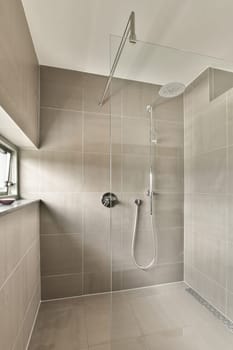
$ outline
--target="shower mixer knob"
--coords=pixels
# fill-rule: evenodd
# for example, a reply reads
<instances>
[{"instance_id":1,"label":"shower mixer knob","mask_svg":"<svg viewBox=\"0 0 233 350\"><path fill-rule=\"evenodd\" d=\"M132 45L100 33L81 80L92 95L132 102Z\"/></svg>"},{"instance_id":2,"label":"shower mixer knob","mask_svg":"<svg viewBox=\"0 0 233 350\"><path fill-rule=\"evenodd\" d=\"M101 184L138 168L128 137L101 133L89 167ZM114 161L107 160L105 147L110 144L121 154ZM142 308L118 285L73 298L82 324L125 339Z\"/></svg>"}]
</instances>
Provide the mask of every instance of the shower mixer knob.
<instances>
[{"instance_id":1,"label":"shower mixer knob","mask_svg":"<svg viewBox=\"0 0 233 350\"><path fill-rule=\"evenodd\" d=\"M115 206L119 202L117 196L113 193L108 192L106 193L102 196L101 201L104 206L108 208L111 208Z\"/></svg>"}]
</instances>

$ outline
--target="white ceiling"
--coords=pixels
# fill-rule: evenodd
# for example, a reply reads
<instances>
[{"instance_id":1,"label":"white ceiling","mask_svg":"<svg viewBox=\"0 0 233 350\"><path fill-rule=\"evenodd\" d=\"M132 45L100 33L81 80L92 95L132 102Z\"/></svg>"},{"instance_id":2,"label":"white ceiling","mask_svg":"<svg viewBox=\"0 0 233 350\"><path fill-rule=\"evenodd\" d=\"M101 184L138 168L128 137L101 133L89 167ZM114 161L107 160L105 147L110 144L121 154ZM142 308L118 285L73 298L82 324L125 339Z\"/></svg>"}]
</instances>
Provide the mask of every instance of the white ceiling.
<instances>
[{"instance_id":1,"label":"white ceiling","mask_svg":"<svg viewBox=\"0 0 233 350\"><path fill-rule=\"evenodd\" d=\"M36 50L40 64L101 74L108 75L110 63L110 48L116 50L119 40L115 38L110 46L110 34L121 35L125 27L130 12L134 10L136 14L136 30L137 38L143 41L155 43L226 59L233 62L233 47L232 43L233 25L233 0L228 0L22 0ZM172 52L161 49L158 55L154 53L152 61L151 46L139 45L135 49L126 47L118 72L121 76L134 78L140 80L163 83L167 80L181 80L187 83L191 79L191 75L183 72L188 59L190 67L186 71L193 72L202 71L206 62L206 58L201 59L194 55L186 57L186 61L182 61L183 53L181 53L179 67L173 63L172 54L168 65L164 65L164 58L169 56ZM132 70L132 57L136 57L135 62ZM183 75L182 80L174 77ZM160 77L155 76L160 70ZM155 72L153 67L158 67ZM165 76L169 70L169 75Z\"/></svg>"}]
</instances>

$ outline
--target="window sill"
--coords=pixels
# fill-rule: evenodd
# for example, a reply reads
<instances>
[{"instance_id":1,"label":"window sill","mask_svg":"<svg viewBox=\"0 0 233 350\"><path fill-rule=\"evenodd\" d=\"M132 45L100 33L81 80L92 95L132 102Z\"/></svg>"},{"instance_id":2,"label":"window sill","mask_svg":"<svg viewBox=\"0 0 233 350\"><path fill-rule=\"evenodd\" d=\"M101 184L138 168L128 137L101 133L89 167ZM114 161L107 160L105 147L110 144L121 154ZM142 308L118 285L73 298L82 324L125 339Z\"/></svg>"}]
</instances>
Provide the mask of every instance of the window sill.
<instances>
[{"instance_id":1,"label":"window sill","mask_svg":"<svg viewBox=\"0 0 233 350\"><path fill-rule=\"evenodd\" d=\"M41 201L39 200L32 200L20 199L18 200L17 200L13 203L9 205L4 205L0 204L0 216L7 214L25 207L25 206L30 205L34 203Z\"/></svg>"}]
</instances>

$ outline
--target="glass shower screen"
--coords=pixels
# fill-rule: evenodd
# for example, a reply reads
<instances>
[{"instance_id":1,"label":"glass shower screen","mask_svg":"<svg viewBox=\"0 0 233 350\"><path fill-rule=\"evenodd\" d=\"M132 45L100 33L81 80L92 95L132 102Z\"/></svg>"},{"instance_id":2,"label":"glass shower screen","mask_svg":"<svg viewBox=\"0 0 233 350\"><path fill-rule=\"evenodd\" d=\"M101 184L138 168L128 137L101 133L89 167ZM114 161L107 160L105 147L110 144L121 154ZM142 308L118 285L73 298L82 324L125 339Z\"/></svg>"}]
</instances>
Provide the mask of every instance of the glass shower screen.
<instances>
[{"instance_id":1,"label":"glass shower screen","mask_svg":"<svg viewBox=\"0 0 233 350\"><path fill-rule=\"evenodd\" d=\"M110 191L118 197L118 203L110 209L111 275L111 316L110 345L112 349L148 349L153 342L159 341L163 344L167 344L166 332L170 329L184 329L188 316L180 317L177 308L186 309L187 287L191 287L221 312L230 318L230 310L225 307L228 293L233 292L226 289L229 278L227 271L229 249L228 238L224 233L228 224L224 221L224 230L208 213L212 210L213 214L226 196L227 178L217 172L219 168L224 174L227 170L224 156L216 153L215 162L207 156L219 149L227 149L229 143L227 127L232 120L226 113L233 102L233 64L226 61L158 45L138 41L135 45L127 41L110 86L109 92L111 149L110 154ZM112 66L121 38L111 35L110 42L111 49L110 60ZM220 240L228 253L221 252L221 260L215 248ZM216 296L220 288L224 292L222 306ZM214 273L216 261L222 266L218 275ZM211 236L206 228L216 225L213 230L216 234ZM205 244L209 247L209 251L202 248ZM208 264L209 259L213 260L212 265ZM188 322L192 327L192 318Z\"/></svg>"}]
</instances>

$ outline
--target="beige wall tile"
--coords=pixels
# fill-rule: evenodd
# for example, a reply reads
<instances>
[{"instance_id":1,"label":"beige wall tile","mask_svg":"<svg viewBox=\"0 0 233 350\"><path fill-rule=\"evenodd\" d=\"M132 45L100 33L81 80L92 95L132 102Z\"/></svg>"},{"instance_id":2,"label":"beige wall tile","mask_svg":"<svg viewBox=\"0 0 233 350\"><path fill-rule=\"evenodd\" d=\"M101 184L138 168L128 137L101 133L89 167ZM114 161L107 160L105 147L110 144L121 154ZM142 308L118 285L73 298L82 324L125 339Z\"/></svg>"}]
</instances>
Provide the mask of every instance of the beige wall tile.
<instances>
[{"instance_id":1,"label":"beige wall tile","mask_svg":"<svg viewBox=\"0 0 233 350\"><path fill-rule=\"evenodd\" d=\"M111 289L111 272L110 267L108 264L103 270L96 272L90 272L84 273L84 294L101 293L105 292L109 292Z\"/></svg>"},{"instance_id":2,"label":"beige wall tile","mask_svg":"<svg viewBox=\"0 0 233 350\"><path fill-rule=\"evenodd\" d=\"M228 135L228 145L232 145L233 143L233 92L231 89L227 94L227 113L228 131L227 129Z\"/></svg>"},{"instance_id":3,"label":"beige wall tile","mask_svg":"<svg viewBox=\"0 0 233 350\"><path fill-rule=\"evenodd\" d=\"M176 264L168 264L156 266L151 269L145 274L143 270L139 270L135 267L134 269L127 269L123 270L122 283L123 289L127 289L141 287L145 286L165 283L179 281L183 280L183 263L178 263Z\"/></svg>"},{"instance_id":4,"label":"beige wall tile","mask_svg":"<svg viewBox=\"0 0 233 350\"><path fill-rule=\"evenodd\" d=\"M211 70L210 68L210 76L212 79L212 84L211 99L214 99L221 95L233 87L233 74L230 72L212 68Z\"/></svg>"},{"instance_id":5,"label":"beige wall tile","mask_svg":"<svg viewBox=\"0 0 233 350\"><path fill-rule=\"evenodd\" d=\"M106 193L109 188L110 184L110 155L105 154L89 153L84 154L84 191L94 191L92 192L106 191Z\"/></svg>"},{"instance_id":6,"label":"beige wall tile","mask_svg":"<svg viewBox=\"0 0 233 350\"><path fill-rule=\"evenodd\" d=\"M233 192L233 147L229 147L228 150L228 185L227 189L230 194L232 194Z\"/></svg>"},{"instance_id":7,"label":"beige wall tile","mask_svg":"<svg viewBox=\"0 0 233 350\"><path fill-rule=\"evenodd\" d=\"M82 154L75 152L69 152L47 151L40 151L40 192L81 192L83 183L82 180Z\"/></svg>"},{"instance_id":8,"label":"beige wall tile","mask_svg":"<svg viewBox=\"0 0 233 350\"><path fill-rule=\"evenodd\" d=\"M182 226L181 228L170 228L162 229L158 230L158 259L159 263L179 263L183 261L183 254L184 234Z\"/></svg>"},{"instance_id":9,"label":"beige wall tile","mask_svg":"<svg viewBox=\"0 0 233 350\"><path fill-rule=\"evenodd\" d=\"M82 143L83 125L83 121L82 112L66 111L68 110L45 108L41 108L40 121L40 145L42 150L51 150L62 151L66 150L82 152Z\"/></svg>"},{"instance_id":10,"label":"beige wall tile","mask_svg":"<svg viewBox=\"0 0 233 350\"><path fill-rule=\"evenodd\" d=\"M31 303L33 297L36 289L40 284L39 247L38 204L33 204L8 214L4 216L0 217L0 226L4 227L5 235L5 266L1 266L1 282L5 279L0 288L0 348L5 349L19 349L22 343L20 338L22 330L23 322L26 316L26 311L34 316L36 311L33 305L38 305L40 300L40 296L38 292L34 299L34 304ZM28 333L24 335L24 344L27 342L32 325L30 323L30 329Z\"/></svg>"},{"instance_id":11,"label":"beige wall tile","mask_svg":"<svg viewBox=\"0 0 233 350\"><path fill-rule=\"evenodd\" d=\"M227 295L227 309L226 313L228 317L232 320L233 320L233 293L228 292Z\"/></svg>"},{"instance_id":12,"label":"beige wall tile","mask_svg":"<svg viewBox=\"0 0 233 350\"><path fill-rule=\"evenodd\" d=\"M217 193L222 194L226 193L226 175L227 177L226 170L226 149L218 150L204 154L193 159L192 177L193 185L193 191L201 193Z\"/></svg>"},{"instance_id":13,"label":"beige wall tile","mask_svg":"<svg viewBox=\"0 0 233 350\"><path fill-rule=\"evenodd\" d=\"M203 234L195 234L193 240L193 264L196 269L216 282L220 285L225 288L226 286L226 262L227 264L226 257L226 246L225 241L220 240L203 238ZM208 254L205 253L208 251Z\"/></svg>"},{"instance_id":14,"label":"beige wall tile","mask_svg":"<svg viewBox=\"0 0 233 350\"><path fill-rule=\"evenodd\" d=\"M181 194L167 194L161 193L159 194L154 196L154 210L156 215L155 216L154 221L158 228L173 227L183 227L184 222L183 218L184 214L183 212L184 196Z\"/></svg>"},{"instance_id":15,"label":"beige wall tile","mask_svg":"<svg viewBox=\"0 0 233 350\"><path fill-rule=\"evenodd\" d=\"M118 154L122 152L122 118L111 116L110 122L111 124L110 128L111 130L111 152L114 154Z\"/></svg>"},{"instance_id":16,"label":"beige wall tile","mask_svg":"<svg viewBox=\"0 0 233 350\"><path fill-rule=\"evenodd\" d=\"M146 109L147 105L151 104L153 100L154 100L158 90L158 86L147 84L140 83L135 81L125 80L122 89L122 113L124 116L139 117L139 118L147 116L147 111Z\"/></svg>"},{"instance_id":17,"label":"beige wall tile","mask_svg":"<svg viewBox=\"0 0 233 350\"><path fill-rule=\"evenodd\" d=\"M147 190L149 183L149 157L147 156L132 155L124 154L123 157L122 182L123 180L122 186L123 192L144 192Z\"/></svg>"},{"instance_id":18,"label":"beige wall tile","mask_svg":"<svg viewBox=\"0 0 233 350\"><path fill-rule=\"evenodd\" d=\"M226 147L227 141L227 134L226 124L227 120L226 115L226 96L224 95L211 102L207 107L193 118L192 131L193 129L193 141L192 148L193 156L221 148Z\"/></svg>"},{"instance_id":19,"label":"beige wall tile","mask_svg":"<svg viewBox=\"0 0 233 350\"><path fill-rule=\"evenodd\" d=\"M1 80L0 95L1 105L35 145L37 145L39 136L38 123L39 83L39 68L38 63L27 22L22 3L17 1L1 2L0 44L1 60L0 82Z\"/></svg>"},{"instance_id":20,"label":"beige wall tile","mask_svg":"<svg viewBox=\"0 0 233 350\"><path fill-rule=\"evenodd\" d=\"M233 273L232 275L233 269L233 242L228 242L227 245L227 252L226 254L227 258L226 262L227 266L226 279L227 277L227 285L229 292L233 294ZM233 308L233 304L231 307Z\"/></svg>"},{"instance_id":21,"label":"beige wall tile","mask_svg":"<svg viewBox=\"0 0 233 350\"><path fill-rule=\"evenodd\" d=\"M84 275L84 286L71 282L71 291L78 289L78 293L89 293L107 291L110 287L111 265L109 239L110 230L120 237L115 243L115 256L113 257L115 285L122 286L122 259L120 249L123 243L121 236L122 232L129 232L128 243L130 242L135 211L134 199L138 196L143 199L139 229L150 232L149 201L145 194L149 184L149 121L146 105L153 101L158 91L158 86L116 79L111 83L111 97L101 108L98 103L107 78L101 76L46 67L42 67L41 74L42 107L46 106L51 108L42 108L42 151L40 151L39 168L41 180L39 188L43 202L41 209L41 232L46 243L42 248L48 257L54 253L51 244L46 248L48 238L43 235L71 234L84 233L84 269L77 272ZM177 150L183 147L182 112L183 101L179 98L158 109L160 113L155 116L161 121L158 125L162 136L159 154L165 157L156 170L161 188L165 191L182 192L183 176L183 166L177 156L182 157L182 152ZM77 273L76 270L65 270L60 266L55 272L62 277L56 277L54 284L59 288L58 293L52 286L52 276L44 282L44 295L62 296L62 289L66 295L70 295L69 291L62 288L60 284L64 274ZM108 192L110 188L118 195L120 204L110 211L100 203L103 192ZM180 223L180 206L181 196L177 205L174 199L168 210L170 219L166 221L170 228ZM66 253L60 249L61 261L66 258ZM81 125L81 115L78 111L83 111L83 136ZM146 248L137 252L146 258ZM164 175L169 181L167 186L162 182ZM145 285L147 279L142 278L141 285ZM170 159L171 154L175 156L173 163ZM132 259L128 257L128 263L132 264ZM82 136L84 149L81 148ZM84 191L82 201L80 193ZM83 225L82 222L82 205L83 207ZM110 164L110 149L112 153Z\"/></svg>"},{"instance_id":22,"label":"beige wall tile","mask_svg":"<svg viewBox=\"0 0 233 350\"><path fill-rule=\"evenodd\" d=\"M111 261L111 253L110 236L109 232L99 232L97 233L85 232L84 245L84 273L104 271L110 267Z\"/></svg>"},{"instance_id":23,"label":"beige wall tile","mask_svg":"<svg viewBox=\"0 0 233 350\"><path fill-rule=\"evenodd\" d=\"M94 232L99 233L103 232L105 233L109 232L110 228L110 210L102 205L101 200L103 193L101 192L94 193L88 192L83 194L84 206L84 226L85 234L89 232L96 233Z\"/></svg>"},{"instance_id":24,"label":"beige wall tile","mask_svg":"<svg viewBox=\"0 0 233 350\"><path fill-rule=\"evenodd\" d=\"M191 220L192 228L194 233L204 234L206 238L213 238L226 239L226 226L227 212L228 198L224 195L202 194L197 194L192 196L192 216Z\"/></svg>"},{"instance_id":25,"label":"beige wall tile","mask_svg":"<svg viewBox=\"0 0 233 350\"><path fill-rule=\"evenodd\" d=\"M100 107L99 103L103 93L107 79L107 77L91 74L84 74L84 110L87 112L94 112L108 114L111 112L112 114L121 115L121 81L115 78L112 83L110 88L111 92L111 100L107 94L104 104Z\"/></svg>"},{"instance_id":26,"label":"beige wall tile","mask_svg":"<svg viewBox=\"0 0 233 350\"><path fill-rule=\"evenodd\" d=\"M210 92L211 90L209 77L209 69L207 69L196 79L194 81L190 86L192 89L191 97L192 99L192 111L193 115L195 115L202 109L209 104L210 98Z\"/></svg>"},{"instance_id":27,"label":"beige wall tile","mask_svg":"<svg viewBox=\"0 0 233 350\"><path fill-rule=\"evenodd\" d=\"M153 113L155 120L168 121L183 123L183 96L180 96L180 97L169 99L165 101L163 100L163 101L154 107Z\"/></svg>"},{"instance_id":28,"label":"beige wall tile","mask_svg":"<svg viewBox=\"0 0 233 350\"><path fill-rule=\"evenodd\" d=\"M39 285L36 289L35 293L30 303L30 307L27 312L26 315L23 325L14 345L13 350L25 350L28 344L29 339L31 334L31 329L33 324L35 320L35 316L36 316L39 305L40 297L40 287Z\"/></svg>"},{"instance_id":29,"label":"beige wall tile","mask_svg":"<svg viewBox=\"0 0 233 350\"><path fill-rule=\"evenodd\" d=\"M41 268L42 276L53 275L67 274L82 273L82 235L78 234L71 234L59 235L53 234L55 235L41 235Z\"/></svg>"},{"instance_id":30,"label":"beige wall tile","mask_svg":"<svg viewBox=\"0 0 233 350\"><path fill-rule=\"evenodd\" d=\"M83 74L80 72L62 69L43 66L40 67L40 89L41 107L51 107L75 110L82 111L83 85Z\"/></svg>"},{"instance_id":31,"label":"beige wall tile","mask_svg":"<svg viewBox=\"0 0 233 350\"><path fill-rule=\"evenodd\" d=\"M29 193L39 193L40 189L40 179L38 176L40 169L39 151L21 150L19 155L20 159L19 167L20 185L20 192L23 197L26 193L26 195Z\"/></svg>"},{"instance_id":32,"label":"beige wall tile","mask_svg":"<svg viewBox=\"0 0 233 350\"><path fill-rule=\"evenodd\" d=\"M70 193L45 193L41 195L40 220L40 226L41 234L53 234L76 233L83 233L83 197L82 193Z\"/></svg>"},{"instance_id":33,"label":"beige wall tile","mask_svg":"<svg viewBox=\"0 0 233 350\"><path fill-rule=\"evenodd\" d=\"M3 216L1 219L0 224L1 222L0 241L0 289L7 276L7 262L6 243L6 230L7 220L7 216Z\"/></svg>"},{"instance_id":34,"label":"beige wall tile","mask_svg":"<svg viewBox=\"0 0 233 350\"><path fill-rule=\"evenodd\" d=\"M155 124L155 135L157 138L157 143L154 147L158 155L163 156L173 157L181 155L184 145L184 134L183 123L176 123L165 121L156 121Z\"/></svg>"},{"instance_id":35,"label":"beige wall tile","mask_svg":"<svg viewBox=\"0 0 233 350\"><path fill-rule=\"evenodd\" d=\"M82 273L77 273L79 274L58 275L54 276L43 276L42 279L42 300L52 299L57 298L62 298L81 295L83 293L83 289L82 285L83 277Z\"/></svg>"},{"instance_id":36,"label":"beige wall tile","mask_svg":"<svg viewBox=\"0 0 233 350\"><path fill-rule=\"evenodd\" d=\"M122 139L123 137L122 144L124 153L130 153L138 155L142 154L149 155L150 135L150 126L149 119L143 118L128 118L124 117L122 121L123 125L122 126Z\"/></svg>"},{"instance_id":37,"label":"beige wall tile","mask_svg":"<svg viewBox=\"0 0 233 350\"><path fill-rule=\"evenodd\" d=\"M178 157L174 158L161 157L157 157L153 163L155 188L160 191L173 192L178 192L183 193L184 176L183 163L183 158Z\"/></svg>"},{"instance_id":38,"label":"beige wall tile","mask_svg":"<svg viewBox=\"0 0 233 350\"><path fill-rule=\"evenodd\" d=\"M84 152L88 152L109 153L110 151L110 115L106 115L91 113L85 113L84 116Z\"/></svg>"}]
</instances>

